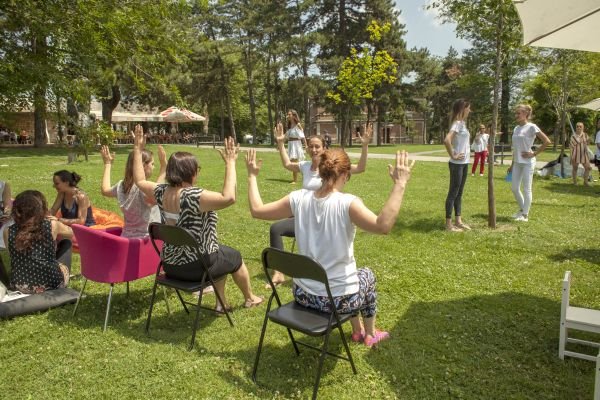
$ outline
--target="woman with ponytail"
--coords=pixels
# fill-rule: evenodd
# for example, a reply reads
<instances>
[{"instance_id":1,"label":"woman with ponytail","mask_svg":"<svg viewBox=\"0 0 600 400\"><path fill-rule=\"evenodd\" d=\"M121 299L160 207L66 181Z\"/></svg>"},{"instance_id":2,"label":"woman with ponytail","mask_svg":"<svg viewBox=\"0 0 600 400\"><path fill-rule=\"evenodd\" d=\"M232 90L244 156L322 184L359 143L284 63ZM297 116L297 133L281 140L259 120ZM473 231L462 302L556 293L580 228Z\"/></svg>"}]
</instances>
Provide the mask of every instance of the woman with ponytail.
<instances>
[{"instance_id":1,"label":"woman with ponytail","mask_svg":"<svg viewBox=\"0 0 600 400\"><path fill-rule=\"evenodd\" d=\"M66 225L79 224L87 226L91 226L96 224L92 211L92 207L88 195L77 186L82 177L76 173L65 170L61 170L54 173L53 178L53 184L57 192L57 196L53 205L50 210L50 215L56 215L59 210L62 212L59 221Z\"/></svg>"},{"instance_id":2,"label":"woman with ponytail","mask_svg":"<svg viewBox=\"0 0 600 400\"><path fill-rule=\"evenodd\" d=\"M370 233L389 234L395 223L414 162L409 164L407 152L397 152L395 167L389 166L389 175L393 182L392 191L378 216L366 207L360 198L343 192L344 186L351 176L352 167L347 154L339 148L321 153L318 171L323 185L316 190L300 189L272 203L263 204L257 184L257 178L262 162L256 160L256 150L249 150L246 156L248 175L248 193L251 213L254 218L272 220L295 217L294 221L298 252L319 262L327 272L337 312L353 314L351 339L371 347L390 337L387 332L378 331L375 327L375 318L377 310L377 294L375 290L375 276L369 268L358 268L353 253L356 226ZM296 302L306 307L326 311L332 310L324 286L311 280L295 279L292 288ZM359 312L362 316L362 323L358 316Z\"/></svg>"},{"instance_id":3,"label":"woman with ponytail","mask_svg":"<svg viewBox=\"0 0 600 400\"><path fill-rule=\"evenodd\" d=\"M26 293L38 293L48 290L67 286L70 274L71 248L71 238L73 234L71 228L60 222L54 217L48 216L47 201L41 192L33 190L28 190L18 194L13 203L12 216L15 223L3 232L5 242L10 253L11 265L10 285L13 289ZM61 239L57 244L56 239L60 234Z\"/></svg>"}]
</instances>

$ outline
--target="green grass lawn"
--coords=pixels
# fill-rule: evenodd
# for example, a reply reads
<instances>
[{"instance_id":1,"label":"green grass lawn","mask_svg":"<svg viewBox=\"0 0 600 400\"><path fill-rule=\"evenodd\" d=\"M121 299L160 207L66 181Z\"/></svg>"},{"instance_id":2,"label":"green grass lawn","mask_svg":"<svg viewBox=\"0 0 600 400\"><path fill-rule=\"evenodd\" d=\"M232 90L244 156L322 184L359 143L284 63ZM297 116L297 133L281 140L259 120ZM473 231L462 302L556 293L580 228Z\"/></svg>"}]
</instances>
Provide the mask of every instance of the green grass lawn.
<instances>
[{"instance_id":1,"label":"green grass lawn","mask_svg":"<svg viewBox=\"0 0 600 400\"><path fill-rule=\"evenodd\" d=\"M572 304L600 309L599 185L586 188L558 179L534 179L534 199L529 223L518 224L508 218L517 209L508 184L503 179L506 168L496 169L495 189L499 228L487 229L487 179L468 176L463 203L463 219L474 228L471 232L450 234L443 231L444 204L448 183L447 164L420 162L415 166L395 229L387 237L358 232L354 252L359 265L372 267L378 279L378 325L393 337L374 351L357 344L350 344L359 375L352 375L349 363L327 359L318 395L323 399L449 399L588 399L593 393L594 364L585 360L558 360L561 280L566 270L573 271ZM194 351L186 351L190 337L192 320L171 295L170 304L175 313L168 317L162 296L155 309L150 337L145 336L144 325L151 294L152 278L132 282L129 298L122 284L115 289L109 330L101 333L108 286L90 282L75 318L70 305L43 313L0 322L0 392L7 398L103 398L136 399L154 398L279 399L311 397L317 355L305 350L296 358L284 329L269 324L256 386L250 377L265 308L242 309L243 298L230 279L226 294L236 308L233 314L235 327L231 328L226 319L204 314ZM99 196L102 164L99 154L67 166L66 149L11 149L0 149L0 179L9 180L15 193L31 188L40 189L53 202L52 172L66 168L84 176L80 186L89 193L96 206L117 211L116 201ZM261 250L268 245L268 222L253 220L248 212L245 172L241 158L238 162L238 201L234 206L219 212L219 240L240 250L250 270L253 287L258 294L267 295L260 260ZM391 188L386 166L390 160L370 160L366 172L351 178L346 191L359 195L370 208L379 210ZM290 174L281 167L278 153L261 153L264 163L259 182L264 201L277 199L296 187L289 184ZM198 184L208 189L221 190L224 166L215 150L167 146L168 152L184 148L197 154L203 169ZM112 182L121 177L128 148L118 148ZM81 289L83 278L72 280L70 287ZM341 349L341 341L333 338L332 349ZM79 258L74 256L74 271L79 270ZM214 303L214 295L206 296L207 303Z\"/></svg>"}]
</instances>

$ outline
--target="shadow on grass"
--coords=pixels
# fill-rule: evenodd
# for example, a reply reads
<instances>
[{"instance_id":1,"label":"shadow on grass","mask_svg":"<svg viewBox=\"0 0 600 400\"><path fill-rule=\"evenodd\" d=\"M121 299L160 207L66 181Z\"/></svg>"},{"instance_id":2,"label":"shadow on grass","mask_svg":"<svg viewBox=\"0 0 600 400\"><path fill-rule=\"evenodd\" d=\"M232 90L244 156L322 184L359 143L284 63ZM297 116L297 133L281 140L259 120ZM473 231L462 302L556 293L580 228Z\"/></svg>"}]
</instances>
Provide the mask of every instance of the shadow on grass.
<instances>
[{"instance_id":1,"label":"shadow on grass","mask_svg":"<svg viewBox=\"0 0 600 400\"><path fill-rule=\"evenodd\" d=\"M297 356L285 328L274 323L268 323L257 371L257 381L256 385L251 379L261 330L257 331L256 342L250 345L244 350L233 354L227 353L221 354L225 358L233 357L247 364L247 380L240 379L238 371L221 371L222 378L229 382L233 382L244 391L250 393L256 393L259 398L274 398L276 392L283 398L307 398L312 396L313 387L315 382L320 352L315 351L299 345L300 356ZM341 373L346 375L348 379L354 379L359 375L354 375L349 362L328 355L324 360L319 389L319 395L328 384L328 375L335 369L340 368ZM345 350L338 331L331 332L328 347L329 352L346 356ZM322 345L321 338L312 338L297 332L293 332L295 339L318 347ZM346 323L344 327L344 332L349 344L351 353L356 363L355 345L350 342L349 335L351 331L350 324ZM336 377L334 384L339 382ZM285 385L280 384L285 381Z\"/></svg>"},{"instance_id":2,"label":"shadow on grass","mask_svg":"<svg viewBox=\"0 0 600 400\"><path fill-rule=\"evenodd\" d=\"M554 254L549 256L549 259L556 262L561 262L563 261L577 259L586 261L595 264L600 265L600 249L577 249L573 250L565 250L560 253Z\"/></svg>"},{"instance_id":3,"label":"shadow on grass","mask_svg":"<svg viewBox=\"0 0 600 400\"><path fill-rule=\"evenodd\" d=\"M158 288L150 326L150 336L146 335L145 326L150 304L152 290L151 286L131 291L127 296L124 284L118 284L113 291L110 313L107 330L117 331L122 335L144 343L151 343L155 342L181 345L187 347L191 338L193 324L195 316L195 308L189 305L190 314L186 313L174 291L168 291L168 301L171 313L167 313L164 297L162 290ZM93 289L102 292L89 293L90 285L94 282L88 282L84 296L81 300L75 316L73 316L74 304L64 307L60 313L50 313L49 318L59 324L73 325L102 334L109 289L109 285L94 283L103 287ZM200 341L202 327L209 325L218 320L229 326L226 317L221 318L207 310L201 310L196 343L196 350L202 349ZM214 296L205 295L202 302L203 306L210 308L214 305ZM196 304L198 298L182 293L183 298Z\"/></svg>"},{"instance_id":4,"label":"shadow on grass","mask_svg":"<svg viewBox=\"0 0 600 400\"><path fill-rule=\"evenodd\" d=\"M503 293L490 296L478 296L452 301L413 303L390 333L392 338L365 356L367 362L382 375L399 398L568 398L589 398L593 390L592 378L594 370L593 364L585 361L560 361L557 354L560 304L546 299L517 293Z\"/></svg>"},{"instance_id":5,"label":"shadow on grass","mask_svg":"<svg viewBox=\"0 0 600 400\"><path fill-rule=\"evenodd\" d=\"M514 220L508 216L498 215L496 215L496 222L504 223L513 222ZM488 214L485 214L482 213L478 214L474 214L470 217L481 220L487 223L488 219Z\"/></svg>"},{"instance_id":6,"label":"shadow on grass","mask_svg":"<svg viewBox=\"0 0 600 400\"><path fill-rule=\"evenodd\" d=\"M410 220L410 224L400 218L395 225L393 229L393 233L399 233L405 230L409 230L415 232L426 233L444 230L444 225L443 221L439 221L429 218L423 218L414 220Z\"/></svg>"},{"instance_id":7,"label":"shadow on grass","mask_svg":"<svg viewBox=\"0 0 600 400\"><path fill-rule=\"evenodd\" d=\"M545 186L545 189L551 192L562 194L573 195L587 196L596 197L600 193L598 187L591 186L587 187L581 184L581 178L579 181L580 185L573 185L569 179L568 183L566 182L552 182L548 185Z\"/></svg>"}]
</instances>

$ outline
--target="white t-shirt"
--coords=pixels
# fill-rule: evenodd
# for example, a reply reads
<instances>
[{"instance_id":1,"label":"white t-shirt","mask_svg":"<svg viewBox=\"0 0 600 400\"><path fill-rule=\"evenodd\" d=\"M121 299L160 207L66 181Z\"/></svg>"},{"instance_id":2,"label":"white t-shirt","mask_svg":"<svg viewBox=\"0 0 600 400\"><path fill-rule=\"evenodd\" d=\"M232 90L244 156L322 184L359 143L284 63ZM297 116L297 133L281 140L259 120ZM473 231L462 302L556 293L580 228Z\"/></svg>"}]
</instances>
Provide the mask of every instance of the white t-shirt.
<instances>
[{"instance_id":1,"label":"white t-shirt","mask_svg":"<svg viewBox=\"0 0 600 400\"><path fill-rule=\"evenodd\" d=\"M455 154L464 153L464 159L458 160L450 159L450 163L461 164L468 164L470 157L470 134L468 130L464 121L455 121L449 131L455 132L452 142L452 149Z\"/></svg>"},{"instance_id":2,"label":"white t-shirt","mask_svg":"<svg viewBox=\"0 0 600 400\"><path fill-rule=\"evenodd\" d=\"M522 157L521 153L532 151L532 147L538 132L541 132L540 128L534 123L529 122L523 125L517 125L514 129L512 137L513 153L513 158L514 162L522 164L530 164L535 165L536 161L535 157L529 159Z\"/></svg>"},{"instance_id":3,"label":"white t-shirt","mask_svg":"<svg viewBox=\"0 0 600 400\"><path fill-rule=\"evenodd\" d=\"M595 142L596 146L595 153L596 159L600 159L600 148L598 147L600 144L600 129L596 134Z\"/></svg>"},{"instance_id":4,"label":"white t-shirt","mask_svg":"<svg viewBox=\"0 0 600 400\"><path fill-rule=\"evenodd\" d=\"M298 164L300 171L303 176L303 181L302 188L308 190L315 191L319 189L322 185L322 180L319 174L318 168L316 171L311 170L312 161L300 161Z\"/></svg>"},{"instance_id":5,"label":"white t-shirt","mask_svg":"<svg viewBox=\"0 0 600 400\"><path fill-rule=\"evenodd\" d=\"M489 134L485 133L480 136L475 138L473 143L475 152L483 152L487 150L489 139Z\"/></svg>"},{"instance_id":6,"label":"white t-shirt","mask_svg":"<svg viewBox=\"0 0 600 400\"><path fill-rule=\"evenodd\" d=\"M353 243L356 230L350 219L349 208L356 196L335 191L324 198L316 198L313 191L302 189L292 192L289 196L290 206L295 217L295 233L299 253L315 259L323 266L326 271L333 296L341 296L357 293L359 288L356 264L353 251ZM327 295L324 285L315 281L304 279L294 279L295 283L305 291L314 295L323 296Z\"/></svg>"},{"instance_id":7,"label":"white t-shirt","mask_svg":"<svg viewBox=\"0 0 600 400\"><path fill-rule=\"evenodd\" d=\"M111 191L117 199L124 216L124 227L121 236L129 238L136 238L148 236L148 227L150 220L150 214L153 206L147 203L144 195L135 184L131 187L130 192L126 194L123 187L123 181L121 180L111 188Z\"/></svg>"}]
</instances>

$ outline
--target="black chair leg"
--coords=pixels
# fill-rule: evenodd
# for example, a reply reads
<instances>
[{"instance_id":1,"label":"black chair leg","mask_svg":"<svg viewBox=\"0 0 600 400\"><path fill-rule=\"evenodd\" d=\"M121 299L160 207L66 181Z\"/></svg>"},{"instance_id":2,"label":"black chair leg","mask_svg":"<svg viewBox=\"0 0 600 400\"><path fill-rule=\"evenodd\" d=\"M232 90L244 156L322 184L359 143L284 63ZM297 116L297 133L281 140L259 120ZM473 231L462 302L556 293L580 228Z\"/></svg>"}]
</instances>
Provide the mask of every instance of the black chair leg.
<instances>
[{"instance_id":1,"label":"black chair leg","mask_svg":"<svg viewBox=\"0 0 600 400\"><path fill-rule=\"evenodd\" d=\"M165 287L163 286L161 286L165 300L166 310L167 308L167 314L170 315L171 313L169 304L168 299L167 291Z\"/></svg>"},{"instance_id":2,"label":"black chair leg","mask_svg":"<svg viewBox=\"0 0 600 400\"><path fill-rule=\"evenodd\" d=\"M155 300L157 285L156 280L153 287L153 288L150 307L149 309L145 330L147 335L148 333L149 335L149 330L153 307Z\"/></svg>"},{"instance_id":3,"label":"black chair leg","mask_svg":"<svg viewBox=\"0 0 600 400\"><path fill-rule=\"evenodd\" d=\"M328 344L331 330L329 328L326 334L325 333L324 341L320 357L319 359L319 363L317 371L317 375L313 391L312 400L316 400L323 366L324 360L327 354L328 348Z\"/></svg>"},{"instance_id":4,"label":"black chair leg","mask_svg":"<svg viewBox=\"0 0 600 400\"><path fill-rule=\"evenodd\" d=\"M292 332L291 329L287 328L288 334L293 345L296 355L298 356L300 355L300 351L298 346L296 342Z\"/></svg>"},{"instance_id":5,"label":"black chair leg","mask_svg":"<svg viewBox=\"0 0 600 400\"><path fill-rule=\"evenodd\" d=\"M357 372L351 353L345 336L341 325L338 325L338 329L340 333L341 338L347 354L349 362L350 362L352 370L354 374L357 374Z\"/></svg>"},{"instance_id":6,"label":"black chair leg","mask_svg":"<svg viewBox=\"0 0 600 400\"><path fill-rule=\"evenodd\" d=\"M192 337L188 351L190 351L193 349L195 341L196 332L198 328L200 312L202 297L202 292L200 292L197 306L196 311L195 321L194 321Z\"/></svg>"},{"instance_id":7,"label":"black chair leg","mask_svg":"<svg viewBox=\"0 0 600 400\"><path fill-rule=\"evenodd\" d=\"M233 327L234 325L230 315L224 302L217 290L214 291L214 292L217 298L219 304L221 304L223 310L227 318L230 325L231 326ZM214 282L211 282L214 289L214 286L215 288ZM202 289L201 292L202 294Z\"/></svg>"},{"instance_id":8,"label":"black chair leg","mask_svg":"<svg viewBox=\"0 0 600 400\"><path fill-rule=\"evenodd\" d=\"M179 291L180 290L175 289L175 290L180 301L183 307L187 314L189 314L190 313L188 308Z\"/></svg>"},{"instance_id":9,"label":"black chair leg","mask_svg":"<svg viewBox=\"0 0 600 400\"><path fill-rule=\"evenodd\" d=\"M111 302L114 285L115 284L111 283L110 288L107 304L105 319L104 325L103 332L106 332L108 322L110 311Z\"/></svg>"},{"instance_id":10,"label":"black chair leg","mask_svg":"<svg viewBox=\"0 0 600 400\"><path fill-rule=\"evenodd\" d=\"M85 289L87 282L87 277L85 280L82 288L77 299L75 307L73 312L73 316L75 316L76 313L81 299Z\"/></svg>"},{"instance_id":11,"label":"black chair leg","mask_svg":"<svg viewBox=\"0 0 600 400\"><path fill-rule=\"evenodd\" d=\"M269 306L266 311L264 320L259 341L257 352L253 369L252 378L253 382L257 384L257 378L256 378L259 360L262 349L264 338L265 337L268 320L268 314L270 307L270 303Z\"/></svg>"}]
</instances>

